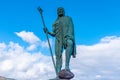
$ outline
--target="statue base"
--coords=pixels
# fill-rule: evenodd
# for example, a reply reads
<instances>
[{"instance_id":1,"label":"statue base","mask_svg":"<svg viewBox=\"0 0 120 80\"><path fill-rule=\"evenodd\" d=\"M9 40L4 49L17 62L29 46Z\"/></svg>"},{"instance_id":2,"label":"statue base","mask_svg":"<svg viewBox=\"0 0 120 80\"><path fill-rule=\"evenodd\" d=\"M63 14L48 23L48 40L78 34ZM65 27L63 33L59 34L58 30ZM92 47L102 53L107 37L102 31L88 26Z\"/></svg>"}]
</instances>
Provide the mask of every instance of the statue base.
<instances>
[{"instance_id":1,"label":"statue base","mask_svg":"<svg viewBox=\"0 0 120 80\"><path fill-rule=\"evenodd\" d=\"M69 80L73 78L74 76L74 75L70 70L66 70L64 69L60 71L58 75L59 78L49 79L50 80Z\"/></svg>"},{"instance_id":2,"label":"statue base","mask_svg":"<svg viewBox=\"0 0 120 80\"><path fill-rule=\"evenodd\" d=\"M73 78L74 76L74 75L70 70L66 70L64 69L59 72L59 76L60 80L69 80Z\"/></svg>"}]
</instances>

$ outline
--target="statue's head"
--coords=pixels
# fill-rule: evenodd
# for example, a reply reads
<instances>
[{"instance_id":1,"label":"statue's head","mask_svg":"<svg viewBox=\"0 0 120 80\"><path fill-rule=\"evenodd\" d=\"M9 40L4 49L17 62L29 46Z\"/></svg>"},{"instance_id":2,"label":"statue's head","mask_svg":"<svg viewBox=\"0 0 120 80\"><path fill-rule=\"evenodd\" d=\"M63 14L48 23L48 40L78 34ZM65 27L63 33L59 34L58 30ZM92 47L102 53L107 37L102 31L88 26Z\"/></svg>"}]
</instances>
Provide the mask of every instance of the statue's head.
<instances>
[{"instance_id":1,"label":"statue's head","mask_svg":"<svg viewBox=\"0 0 120 80\"><path fill-rule=\"evenodd\" d=\"M65 15L65 12L63 7L58 7L57 12L58 16L61 17Z\"/></svg>"}]
</instances>

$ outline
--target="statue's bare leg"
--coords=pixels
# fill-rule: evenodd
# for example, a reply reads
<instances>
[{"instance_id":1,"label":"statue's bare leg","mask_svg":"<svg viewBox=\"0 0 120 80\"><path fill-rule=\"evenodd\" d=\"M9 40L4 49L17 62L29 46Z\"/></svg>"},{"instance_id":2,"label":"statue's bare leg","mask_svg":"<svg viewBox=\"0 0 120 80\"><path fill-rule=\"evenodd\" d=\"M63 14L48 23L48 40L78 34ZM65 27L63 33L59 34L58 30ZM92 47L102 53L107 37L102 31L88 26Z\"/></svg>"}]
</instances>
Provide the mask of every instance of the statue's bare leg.
<instances>
[{"instance_id":1,"label":"statue's bare leg","mask_svg":"<svg viewBox=\"0 0 120 80\"><path fill-rule=\"evenodd\" d=\"M57 40L56 43L55 48L56 60L56 66L57 74L61 71L62 65L62 52L63 48L62 50L62 44L60 44Z\"/></svg>"},{"instance_id":2,"label":"statue's bare leg","mask_svg":"<svg viewBox=\"0 0 120 80\"><path fill-rule=\"evenodd\" d=\"M65 69L68 70L70 70L69 65L71 56L73 49L73 41L68 39L67 41L66 54L65 52L66 56Z\"/></svg>"}]
</instances>

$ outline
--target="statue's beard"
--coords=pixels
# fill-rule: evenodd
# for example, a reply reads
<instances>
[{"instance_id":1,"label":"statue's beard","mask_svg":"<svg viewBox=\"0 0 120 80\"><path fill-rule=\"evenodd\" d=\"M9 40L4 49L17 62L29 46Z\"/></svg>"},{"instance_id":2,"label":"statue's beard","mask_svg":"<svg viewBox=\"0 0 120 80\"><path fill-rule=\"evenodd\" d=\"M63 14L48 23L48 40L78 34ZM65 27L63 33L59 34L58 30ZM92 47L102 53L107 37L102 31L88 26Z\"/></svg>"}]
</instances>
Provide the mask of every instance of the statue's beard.
<instances>
[{"instance_id":1,"label":"statue's beard","mask_svg":"<svg viewBox=\"0 0 120 80\"><path fill-rule=\"evenodd\" d=\"M61 17L65 15L64 14L60 14L57 16Z\"/></svg>"}]
</instances>

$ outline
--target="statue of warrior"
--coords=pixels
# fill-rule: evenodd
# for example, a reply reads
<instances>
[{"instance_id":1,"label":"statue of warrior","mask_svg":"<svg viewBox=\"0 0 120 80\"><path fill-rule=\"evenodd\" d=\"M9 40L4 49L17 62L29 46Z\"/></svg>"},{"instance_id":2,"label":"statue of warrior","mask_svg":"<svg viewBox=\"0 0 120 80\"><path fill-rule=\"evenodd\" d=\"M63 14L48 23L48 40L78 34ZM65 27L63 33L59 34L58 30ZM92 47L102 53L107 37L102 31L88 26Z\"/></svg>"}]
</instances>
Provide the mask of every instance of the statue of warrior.
<instances>
[{"instance_id":1,"label":"statue of warrior","mask_svg":"<svg viewBox=\"0 0 120 80\"><path fill-rule=\"evenodd\" d=\"M70 69L69 65L71 56L73 56L74 59L76 56L76 48L74 34L74 27L71 17L67 16L65 16L65 13L64 8L60 7L57 9L57 12L58 16L56 20L53 24L53 31L51 32L47 30L49 29L45 28L44 27L44 32L49 34L54 37L55 37L55 47L56 63L56 70L59 75L60 70L61 72L62 64L62 53L65 48L65 59L66 57L65 62L65 70L70 71Z\"/></svg>"}]
</instances>

